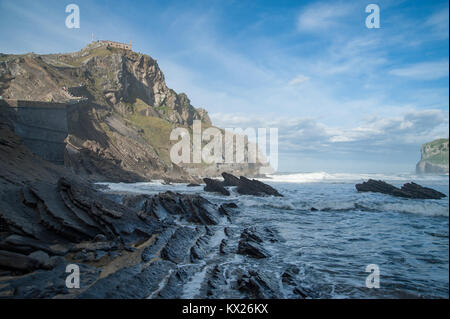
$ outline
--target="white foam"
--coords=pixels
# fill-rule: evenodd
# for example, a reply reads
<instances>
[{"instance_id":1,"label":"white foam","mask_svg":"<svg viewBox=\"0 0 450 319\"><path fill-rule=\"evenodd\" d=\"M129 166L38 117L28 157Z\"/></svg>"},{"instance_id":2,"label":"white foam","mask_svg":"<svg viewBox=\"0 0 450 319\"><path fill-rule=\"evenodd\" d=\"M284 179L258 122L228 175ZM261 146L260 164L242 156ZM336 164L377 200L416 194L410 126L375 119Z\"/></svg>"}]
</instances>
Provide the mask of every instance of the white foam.
<instances>
[{"instance_id":1,"label":"white foam","mask_svg":"<svg viewBox=\"0 0 450 319\"><path fill-rule=\"evenodd\" d=\"M308 173L280 174L267 175L268 178L260 178L259 180L266 182L302 183L334 182L348 183L352 183L370 179L390 181L431 181L448 182L448 175L418 175L407 173L386 174L374 173L356 174L358 173L338 173L316 172L312 172Z\"/></svg>"},{"instance_id":2,"label":"white foam","mask_svg":"<svg viewBox=\"0 0 450 319\"><path fill-rule=\"evenodd\" d=\"M400 202L394 203L382 203L378 209L385 211L392 211L396 212L418 214L428 216L449 216L449 211L448 207L444 207L436 203L428 202L416 202L418 201L410 202L406 202L401 203Z\"/></svg>"}]
</instances>

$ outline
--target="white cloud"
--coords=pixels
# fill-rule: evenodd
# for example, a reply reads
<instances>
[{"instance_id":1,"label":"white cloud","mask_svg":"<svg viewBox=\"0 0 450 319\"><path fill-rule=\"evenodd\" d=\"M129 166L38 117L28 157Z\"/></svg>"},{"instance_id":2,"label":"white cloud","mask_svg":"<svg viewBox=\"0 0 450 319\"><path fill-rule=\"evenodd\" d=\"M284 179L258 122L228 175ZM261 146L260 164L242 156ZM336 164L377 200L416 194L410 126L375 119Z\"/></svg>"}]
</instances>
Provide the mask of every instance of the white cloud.
<instances>
[{"instance_id":1,"label":"white cloud","mask_svg":"<svg viewBox=\"0 0 450 319\"><path fill-rule=\"evenodd\" d=\"M304 75L300 74L294 78L289 82L289 85L293 86L301 84L310 80L310 78Z\"/></svg>"},{"instance_id":2,"label":"white cloud","mask_svg":"<svg viewBox=\"0 0 450 319\"><path fill-rule=\"evenodd\" d=\"M293 118L251 114L212 113L211 118L216 125L227 128L240 127L244 129L251 127L255 128L262 127L278 127L279 147L281 152L293 153L303 151L311 151L323 153L344 152L358 154L362 152L370 153L375 152L379 153L391 149L396 149L400 151L406 147L411 146L419 149L421 144L439 137L448 137L449 132L448 125L448 112L437 109L429 110L416 110L404 112L400 115L393 117L372 116L352 127L331 126L311 118Z\"/></svg>"},{"instance_id":3,"label":"white cloud","mask_svg":"<svg viewBox=\"0 0 450 319\"><path fill-rule=\"evenodd\" d=\"M405 77L417 80L434 80L450 76L449 75L449 60L445 61L425 62L411 65L401 68L392 69L389 73L390 74L402 77Z\"/></svg>"},{"instance_id":4,"label":"white cloud","mask_svg":"<svg viewBox=\"0 0 450 319\"><path fill-rule=\"evenodd\" d=\"M348 3L336 3L316 3L308 6L303 10L298 17L297 26L299 31L319 31L331 28L339 24L340 19L346 16L350 13L353 6L348 5Z\"/></svg>"},{"instance_id":5,"label":"white cloud","mask_svg":"<svg viewBox=\"0 0 450 319\"><path fill-rule=\"evenodd\" d=\"M449 8L448 6L445 8L441 9L433 14L425 21L424 25L430 27L436 35L442 38L449 38Z\"/></svg>"}]
</instances>

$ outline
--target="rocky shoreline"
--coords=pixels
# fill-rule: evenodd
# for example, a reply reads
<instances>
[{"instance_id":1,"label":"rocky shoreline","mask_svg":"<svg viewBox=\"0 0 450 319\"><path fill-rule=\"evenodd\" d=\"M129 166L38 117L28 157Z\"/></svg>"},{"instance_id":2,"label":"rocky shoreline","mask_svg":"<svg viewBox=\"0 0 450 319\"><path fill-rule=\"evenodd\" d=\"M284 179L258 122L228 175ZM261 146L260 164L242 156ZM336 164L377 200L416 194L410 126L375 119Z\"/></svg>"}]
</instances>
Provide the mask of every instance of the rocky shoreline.
<instances>
[{"instance_id":1,"label":"rocky shoreline","mask_svg":"<svg viewBox=\"0 0 450 319\"><path fill-rule=\"evenodd\" d=\"M184 298L186 284L201 272L206 260L211 263L205 273L197 296L207 298L220 298L225 290L233 289L243 298L268 297L281 296L279 281L264 274L262 270L236 270L230 283L223 276L223 264L214 264L215 257L236 255L257 260L269 256L264 247L264 241L281 240L275 235L276 231L258 227L247 229L233 223L234 216L239 213L238 205L228 202L218 206L198 195L190 195L167 192L155 195L107 194L102 189L65 168L42 160L29 151L6 123L0 123L0 298ZM80 289L70 289L66 287L67 272L66 267L71 264L78 265L80 272ZM302 290L292 283L292 289Z\"/></svg>"},{"instance_id":2,"label":"rocky shoreline","mask_svg":"<svg viewBox=\"0 0 450 319\"><path fill-rule=\"evenodd\" d=\"M271 254L264 249L264 241L283 241L276 231L268 227L253 227L242 229L233 223L233 215L239 213L239 209L233 202L218 206L200 196L175 193L169 191L155 195L105 195L84 182L61 177L56 185L36 183L21 188L19 194L10 193L0 200L12 209L2 210L2 219L6 226L0 234L0 296L6 298L183 298L183 285L197 273L199 267L209 254L239 254L246 258L267 258ZM226 283L221 276L221 267L219 263L206 274L200 295L205 298L219 298L223 288L239 290L243 298L269 298L280 297L280 282L256 269L236 274L234 283ZM75 264L80 267L81 289L68 289L65 285L67 264ZM291 276L292 269L288 269L279 277L285 281ZM237 247L228 244L233 236L239 238ZM300 292L293 279L287 283ZM217 237L221 240L219 246L213 243ZM298 297L306 297L300 293Z\"/></svg>"},{"instance_id":3,"label":"rocky shoreline","mask_svg":"<svg viewBox=\"0 0 450 319\"><path fill-rule=\"evenodd\" d=\"M100 187L74 174L66 168L43 161L28 150L6 124L0 122L0 298L223 298L224 294L239 298L283 298L288 290L290 298L315 298L317 292L303 288L297 265L281 263L275 275L267 271L264 262L270 262L273 252L268 249L268 244L277 243L281 250L285 242L275 229L265 225L243 226L233 222L241 209L225 196L222 203L214 204L200 195L182 194L169 191L153 195L121 194L108 194ZM205 190L225 195L231 191L248 196L283 196L277 190L259 181L224 173L223 180L205 179ZM372 191L410 198L440 198L443 194L413 183L406 184L400 189L383 182L370 180L356 187L360 191ZM67 265L78 265L80 272L80 289L71 289L66 287ZM226 268L227 261L238 258L233 268Z\"/></svg>"},{"instance_id":4,"label":"rocky shoreline","mask_svg":"<svg viewBox=\"0 0 450 319\"><path fill-rule=\"evenodd\" d=\"M8 122L0 120L0 298L186 298L186 285L197 280L196 276L202 274L200 287L190 290L197 293L195 297L210 298L222 298L224 291L235 291L239 298L263 298L282 297L281 286L286 285L293 291L303 291L298 282L292 279L286 284L281 280L290 274L292 264L275 279L260 269L235 269L228 279L224 277L223 258L238 256L251 260L267 259L271 255L264 246L266 242L282 241L275 230L268 227L245 227L232 223L239 209L235 203L225 201L221 204L213 204L201 196L166 192L155 195L109 194L91 180L76 174L66 167L53 164L41 159L25 147ZM264 193L277 192L267 185L241 177L243 192ZM80 289L67 288L66 281L71 272L66 272L68 265L78 265L80 273ZM305 297L300 293L295 294L300 298Z\"/></svg>"}]
</instances>

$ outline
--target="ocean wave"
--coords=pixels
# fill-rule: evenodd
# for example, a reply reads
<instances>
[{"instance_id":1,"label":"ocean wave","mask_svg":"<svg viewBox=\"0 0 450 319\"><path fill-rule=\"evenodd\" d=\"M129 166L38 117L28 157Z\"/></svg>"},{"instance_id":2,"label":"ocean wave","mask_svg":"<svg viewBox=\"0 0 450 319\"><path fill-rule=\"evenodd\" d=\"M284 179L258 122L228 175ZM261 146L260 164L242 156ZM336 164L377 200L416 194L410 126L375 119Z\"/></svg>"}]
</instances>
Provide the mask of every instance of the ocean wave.
<instances>
[{"instance_id":1,"label":"ocean wave","mask_svg":"<svg viewBox=\"0 0 450 319\"><path fill-rule=\"evenodd\" d=\"M391 197L387 195L371 193L360 194L353 191L340 192L340 185L331 185L325 181L335 181L330 184L342 183L339 179L347 178L348 182L354 183L354 178L375 178L383 179L384 175L378 174L374 177L374 174L332 174L321 172L323 173L315 173L280 175L274 175L280 182L293 181L282 187L285 197L257 197L238 194L234 186L230 188L231 195L225 198L220 194L204 192L194 187L188 187L184 184L167 185L160 181L140 183L97 183L109 187L105 192L123 192L139 194L154 194L169 190L184 193L197 193L214 202L221 203L225 199L232 202L236 202L240 207L255 208L262 210L310 211L335 212L355 211L370 212L389 212L417 214L427 216L449 216L448 199L438 200L415 200ZM314 183L314 185L297 187L294 183ZM322 182L329 185L323 188L315 183ZM396 179L405 178L405 175L397 175ZM439 178L435 176L430 178ZM444 183L448 183L448 179Z\"/></svg>"},{"instance_id":2,"label":"ocean wave","mask_svg":"<svg viewBox=\"0 0 450 319\"><path fill-rule=\"evenodd\" d=\"M409 213L422 215L429 216L449 216L449 207L444 207L436 203L427 202L421 203L417 202L411 203L413 202L404 202L402 203L385 203L379 204L379 209L382 211L390 211L404 213Z\"/></svg>"},{"instance_id":3,"label":"ocean wave","mask_svg":"<svg viewBox=\"0 0 450 319\"><path fill-rule=\"evenodd\" d=\"M156 181L149 182L127 183L114 183L102 182L96 183L97 185L106 186L108 192L122 192L142 194L152 193L156 191L160 188L169 185L164 185L162 180L154 180Z\"/></svg>"},{"instance_id":4,"label":"ocean wave","mask_svg":"<svg viewBox=\"0 0 450 319\"><path fill-rule=\"evenodd\" d=\"M325 182L348 183L353 183L365 180L372 179L390 181L396 182L419 181L448 182L448 175L419 175L408 173L385 174L377 173L367 173L363 174L351 173L338 173L316 172L312 172L308 173L280 174L267 175L267 178L261 178L258 180L265 182L301 183L316 183Z\"/></svg>"},{"instance_id":5,"label":"ocean wave","mask_svg":"<svg viewBox=\"0 0 450 319\"><path fill-rule=\"evenodd\" d=\"M282 200L261 198L257 200L253 199L242 199L241 197L240 201L244 207L257 208L275 209L293 211L301 211L336 212L355 211L380 213L384 212L407 213L428 216L449 216L449 208L437 202L424 202L404 200L402 199L397 202L383 202L375 200L371 201L356 201L352 200L346 201L339 200L323 201L307 201L297 202L284 199Z\"/></svg>"}]
</instances>

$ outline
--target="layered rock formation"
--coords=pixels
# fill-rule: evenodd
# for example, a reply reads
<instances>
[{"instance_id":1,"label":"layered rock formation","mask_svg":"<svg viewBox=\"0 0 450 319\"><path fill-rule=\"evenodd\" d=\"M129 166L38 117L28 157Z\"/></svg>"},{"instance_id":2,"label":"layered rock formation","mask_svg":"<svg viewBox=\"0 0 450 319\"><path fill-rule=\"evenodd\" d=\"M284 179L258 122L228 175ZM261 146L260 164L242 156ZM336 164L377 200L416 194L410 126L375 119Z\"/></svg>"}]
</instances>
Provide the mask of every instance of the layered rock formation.
<instances>
[{"instance_id":1,"label":"layered rock formation","mask_svg":"<svg viewBox=\"0 0 450 319\"><path fill-rule=\"evenodd\" d=\"M225 188L227 187L235 186L237 192L242 195L265 196L275 196L280 197L284 196L277 191L277 190L270 186L255 179L251 180L243 176L237 177L227 172L223 172L221 176L225 179L221 181L208 178L203 179L206 185L204 188L205 191L219 193L226 196L230 195L229 190Z\"/></svg>"},{"instance_id":2,"label":"layered rock formation","mask_svg":"<svg viewBox=\"0 0 450 319\"><path fill-rule=\"evenodd\" d=\"M419 174L448 174L449 170L449 139L438 139L431 142L422 145L421 150L421 160L417 163L416 168L416 172Z\"/></svg>"},{"instance_id":3,"label":"layered rock formation","mask_svg":"<svg viewBox=\"0 0 450 319\"><path fill-rule=\"evenodd\" d=\"M232 222L239 210L235 203L214 204L199 195L166 192L154 195L106 194L93 186L90 182L65 167L45 161L25 147L19 137L13 133L11 125L2 117L0 121L0 298L188 298L192 296L203 298L221 298L228 296L239 298L262 298L285 297L284 291L291 291L294 298L304 298L300 276L291 270L292 265L284 264L277 266L278 275L255 266L244 270L239 263L232 267L224 261L234 260L234 254L239 254L242 262L270 262L271 255L265 246L269 242L283 244L283 240L272 227L246 227ZM80 267L80 288L73 289L66 286L68 264ZM200 280L199 287L185 287Z\"/></svg>"},{"instance_id":4,"label":"layered rock formation","mask_svg":"<svg viewBox=\"0 0 450 319\"><path fill-rule=\"evenodd\" d=\"M424 187L413 182L405 183L400 189L394 186L383 181L379 181L370 179L369 180L360 184L355 185L356 189L360 192L373 192L386 194L399 197L421 199L440 199L446 197L446 195L438 191L434 190L430 188Z\"/></svg>"},{"instance_id":5,"label":"layered rock formation","mask_svg":"<svg viewBox=\"0 0 450 319\"><path fill-rule=\"evenodd\" d=\"M65 164L78 174L86 175L95 180L124 181L137 181L153 179L162 179L172 181L197 181L192 176L219 174L216 165L189 165L189 172L184 168L173 164L170 158L170 147L177 141L170 141L170 133L174 127L184 127L192 131L191 127L194 120L200 120L204 129L212 125L206 110L192 106L187 94L177 93L166 86L164 75L158 65L156 60L147 55L121 49L107 47L96 41L78 52L65 54L38 55L34 54L16 55L0 55L0 95L5 99L13 99L52 102L82 101L68 111L68 130ZM259 165L249 164L235 165L230 165L229 170L248 175L258 174ZM227 168L226 164L220 172Z\"/></svg>"}]
</instances>

